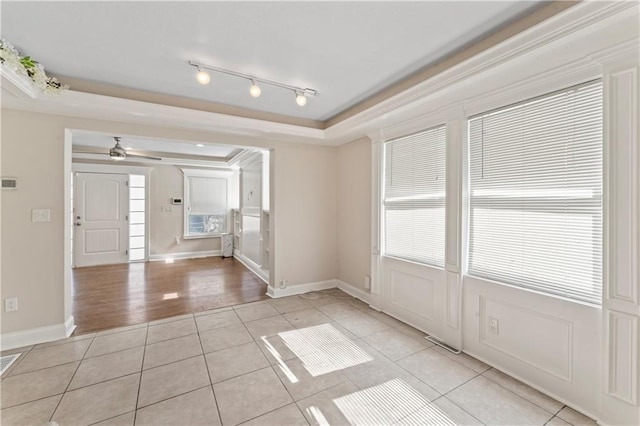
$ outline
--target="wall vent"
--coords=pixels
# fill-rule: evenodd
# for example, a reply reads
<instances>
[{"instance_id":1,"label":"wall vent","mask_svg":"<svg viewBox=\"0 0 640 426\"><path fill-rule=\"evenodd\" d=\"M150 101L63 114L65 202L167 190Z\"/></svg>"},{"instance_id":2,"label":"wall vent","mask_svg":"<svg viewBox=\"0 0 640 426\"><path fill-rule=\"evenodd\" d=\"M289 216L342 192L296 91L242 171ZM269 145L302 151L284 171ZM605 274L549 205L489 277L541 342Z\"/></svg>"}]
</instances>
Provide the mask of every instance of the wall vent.
<instances>
[{"instance_id":1,"label":"wall vent","mask_svg":"<svg viewBox=\"0 0 640 426\"><path fill-rule=\"evenodd\" d=\"M2 189L5 190L16 190L17 188L17 179L15 178L11 178L3 177L2 180Z\"/></svg>"}]
</instances>

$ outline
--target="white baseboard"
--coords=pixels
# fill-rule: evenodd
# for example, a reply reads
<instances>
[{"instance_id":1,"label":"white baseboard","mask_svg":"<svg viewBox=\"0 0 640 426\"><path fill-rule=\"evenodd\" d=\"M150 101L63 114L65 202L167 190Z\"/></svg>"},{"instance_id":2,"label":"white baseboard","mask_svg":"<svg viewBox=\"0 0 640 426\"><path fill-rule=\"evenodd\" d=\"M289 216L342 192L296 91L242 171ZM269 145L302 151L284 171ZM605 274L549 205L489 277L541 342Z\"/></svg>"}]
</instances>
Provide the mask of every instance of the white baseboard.
<instances>
[{"instance_id":1,"label":"white baseboard","mask_svg":"<svg viewBox=\"0 0 640 426\"><path fill-rule=\"evenodd\" d=\"M336 287L348 294L368 304L371 304L371 297L370 293L362 290L350 284L336 278Z\"/></svg>"},{"instance_id":2,"label":"white baseboard","mask_svg":"<svg viewBox=\"0 0 640 426\"><path fill-rule=\"evenodd\" d=\"M590 409L586 409L559 396L555 393L548 390L528 380L517 374L515 374L489 359L478 355L472 351L468 351L463 349L462 352L492 367L517 380L527 385L545 395L569 407L582 414L595 420L599 426L606 424Z\"/></svg>"},{"instance_id":3,"label":"white baseboard","mask_svg":"<svg viewBox=\"0 0 640 426\"><path fill-rule=\"evenodd\" d=\"M241 253L237 252L234 252L234 257L239 261L245 266L253 272L263 281L268 285L269 283L269 279L265 271L258 265L250 259Z\"/></svg>"},{"instance_id":4,"label":"white baseboard","mask_svg":"<svg viewBox=\"0 0 640 426\"><path fill-rule=\"evenodd\" d=\"M75 329L74 319L71 315L64 323L15 332L5 333L0 336L0 346L2 350L7 350L27 346L63 339L69 336Z\"/></svg>"},{"instance_id":5,"label":"white baseboard","mask_svg":"<svg viewBox=\"0 0 640 426\"><path fill-rule=\"evenodd\" d=\"M316 282L306 283L295 285L290 285L285 288L276 288L269 286L267 290L267 295L273 298L277 298L306 293L308 292L329 289L337 287L336 280L328 280Z\"/></svg>"},{"instance_id":6,"label":"white baseboard","mask_svg":"<svg viewBox=\"0 0 640 426\"><path fill-rule=\"evenodd\" d=\"M73 315L70 315L65 322L65 331L66 337L69 337L73 332L76 328L75 321Z\"/></svg>"},{"instance_id":7,"label":"white baseboard","mask_svg":"<svg viewBox=\"0 0 640 426\"><path fill-rule=\"evenodd\" d=\"M184 259L199 258L208 257L221 256L221 250L210 250L208 251L186 252L182 252L159 254L153 254L149 255L149 261L163 261L168 258L173 259Z\"/></svg>"}]
</instances>

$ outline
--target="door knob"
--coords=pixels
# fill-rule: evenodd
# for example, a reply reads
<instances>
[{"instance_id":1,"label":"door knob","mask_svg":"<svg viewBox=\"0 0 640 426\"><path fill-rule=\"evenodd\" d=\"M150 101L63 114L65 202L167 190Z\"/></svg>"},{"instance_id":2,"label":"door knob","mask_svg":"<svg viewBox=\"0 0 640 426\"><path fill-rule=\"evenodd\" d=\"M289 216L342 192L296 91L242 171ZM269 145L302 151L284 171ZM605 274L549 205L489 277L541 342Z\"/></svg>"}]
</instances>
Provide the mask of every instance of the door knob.
<instances>
[{"instance_id":1,"label":"door knob","mask_svg":"<svg viewBox=\"0 0 640 426\"><path fill-rule=\"evenodd\" d=\"M76 221L75 226L81 226L81 222L77 222Z\"/></svg>"}]
</instances>

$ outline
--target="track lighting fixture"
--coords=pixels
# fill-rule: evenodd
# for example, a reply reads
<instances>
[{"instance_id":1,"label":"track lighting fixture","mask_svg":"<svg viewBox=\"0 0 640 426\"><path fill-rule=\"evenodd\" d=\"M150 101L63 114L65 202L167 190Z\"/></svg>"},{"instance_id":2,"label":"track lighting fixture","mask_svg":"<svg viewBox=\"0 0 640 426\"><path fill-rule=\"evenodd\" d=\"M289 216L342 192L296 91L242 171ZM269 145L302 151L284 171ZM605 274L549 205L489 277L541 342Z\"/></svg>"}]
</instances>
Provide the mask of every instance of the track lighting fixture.
<instances>
[{"instance_id":1,"label":"track lighting fixture","mask_svg":"<svg viewBox=\"0 0 640 426\"><path fill-rule=\"evenodd\" d=\"M296 103L301 107L305 106L307 102L307 100L306 96L302 93L298 92L296 92Z\"/></svg>"},{"instance_id":2,"label":"track lighting fixture","mask_svg":"<svg viewBox=\"0 0 640 426\"><path fill-rule=\"evenodd\" d=\"M196 76L198 82L203 85L207 85L210 81L210 77L208 73L205 71L200 68L202 67L198 67L198 72Z\"/></svg>"},{"instance_id":3,"label":"track lighting fixture","mask_svg":"<svg viewBox=\"0 0 640 426\"><path fill-rule=\"evenodd\" d=\"M257 83L260 83L293 91L296 97L296 103L301 107L306 106L309 96L315 96L319 93L313 89L299 87L271 80L263 79L255 76L242 73L235 71L189 61L189 65L194 66L198 71L196 77L198 82L204 85L209 83L210 77L206 70L218 72L249 80L251 84L249 92L252 97L256 98L261 95L261 89Z\"/></svg>"},{"instance_id":4,"label":"track lighting fixture","mask_svg":"<svg viewBox=\"0 0 640 426\"><path fill-rule=\"evenodd\" d=\"M261 91L260 87L256 84L255 80L252 80L252 84L250 87L249 91L251 96L255 98L259 97L261 95Z\"/></svg>"}]
</instances>

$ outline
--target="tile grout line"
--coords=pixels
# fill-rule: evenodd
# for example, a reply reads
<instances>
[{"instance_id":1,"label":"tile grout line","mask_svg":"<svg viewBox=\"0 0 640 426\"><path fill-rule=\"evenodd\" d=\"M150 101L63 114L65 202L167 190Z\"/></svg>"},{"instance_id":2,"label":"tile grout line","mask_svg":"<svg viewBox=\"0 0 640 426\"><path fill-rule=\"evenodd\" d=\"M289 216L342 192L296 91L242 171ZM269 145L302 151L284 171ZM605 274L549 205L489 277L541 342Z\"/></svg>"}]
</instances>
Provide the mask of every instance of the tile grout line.
<instances>
[{"instance_id":1,"label":"tile grout line","mask_svg":"<svg viewBox=\"0 0 640 426\"><path fill-rule=\"evenodd\" d=\"M523 399L529 402L542 410L552 414L552 418L563 409L565 405L562 405L560 409L554 414L553 411L549 411L549 410L539 405L535 402L523 396L518 394L512 390L493 380L489 377L485 376L484 372L485 373L492 370L501 371L492 367L485 371L480 375L495 384L513 393ZM545 394L519 381L518 381L529 388L555 401L558 401L552 398ZM508 375L507 376L516 381L518 380ZM550 418L547 422L551 420Z\"/></svg>"},{"instance_id":2,"label":"tile grout line","mask_svg":"<svg viewBox=\"0 0 640 426\"><path fill-rule=\"evenodd\" d=\"M136 421L137 415L138 407L140 396L141 385L144 368L144 362L146 351L147 342L149 334L149 323L147 323L145 338L145 344L143 348L142 362L139 375L140 374L137 393L134 408L135 412L134 413L133 424L134 426Z\"/></svg>"},{"instance_id":3,"label":"tile grout line","mask_svg":"<svg viewBox=\"0 0 640 426\"><path fill-rule=\"evenodd\" d=\"M445 350L447 349L443 349L436 345L432 345L429 349L433 349L436 353L438 353L451 360L475 372L477 372L477 371L461 362L455 358L452 357L447 355L439 350L436 349L439 348L448 353L451 353ZM462 351L461 352L461 353L454 356L456 356L464 354L470 358L482 363L482 361L478 360ZM481 375L493 368L492 367L484 363L483 364L489 367L478 374L482 374Z\"/></svg>"},{"instance_id":4,"label":"tile grout line","mask_svg":"<svg viewBox=\"0 0 640 426\"><path fill-rule=\"evenodd\" d=\"M558 417L558 414L567 406L563 404L561 408L557 410L557 412L556 413L552 415L552 417L545 422L544 426L546 426L553 418L557 418L556 417L565 422L568 424L572 425L569 421L565 420L560 417Z\"/></svg>"},{"instance_id":5,"label":"tile grout line","mask_svg":"<svg viewBox=\"0 0 640 426\"><path fill-rule=\"evenodd\" d=\"M512 394L521 399L539 408L544 412L549 413L548 411L543 409L536 404L508 389L494 382L483 375L483 373L478 373L477 375L461 384L450 390L441 396L445 396L469 382L481 376L490 381L505 389ZM459 407L464 411L474 417L472 414L463 409L465 408ZM547 421L551 420L554 416L553 414ZM450 401L458 406L454 401Z\"/></svg>"},{"instance_id":6,"label":"tile grout line","mask_svg":"<svg viewBox=\"0 0 640 426\"><path fill-rule=\"evenodd\" d=\"M47 367L37 368L36 369L14 374L13 371L17 369L22 363L28 354L32 353L33 349L18 358L23 358L18 364L14 363L9 374L1 378L3 380L9 377L17 377L22 375L44 370L50 368L73 363L79 360L70 361L52 365ZM65 344L60 344L56 345L39 349L36 350L38 351L53 348L64 345ZM72 344L79 343L84 341L91 340L89 338L78 341L71 342L65 343L68 344ZM84 359L85 354L88 349L88 346L83 356L80 360Z\"/></svg>"},{"instance_id":7,"label":"tile grout line","mask_svg":"<svg viewBox=\"0 0 640 426\"><path fill-rule=\"evenodd\" d=\"M209 378L210 385L211 391L214 398L214 402L218 417L222 424L222 418L218 404L217 398L216 398L210 371L208 363L205 355L200 332L197 322L194 315L194 320L198 337L198 339L202 353L204 363L207 370L207 374ZM237 315L234 310L235 315Z\"/></svg>"},{"instance_id":8,"label":"tile grout line","mask_svg":"<svg viewBox=\"0 0 640 426\"><path fill-rule=\"evenodd\" d=\"M181 396L187 395L187 394L211 387L211 385L205 385L200 387L199 387L168 397L159 400L149 404L141 407L135 410L136 411L145 409L161 403L164 402L174 399ZM134 420L134 425L135 423L135 418ZM113 416L116 417L118 416Z\"/></svg>"},{"instance_id":9,"label":"tile grout line","mask_svg":"<svg viewBox=\"0 0 640 426\"><path fill-rule=\"evenodd\" d=\"M110 417L106 419L95 422L88 424L88 426L90 426L98 424L102 422L108 421L116 418L130 413L134 413L134 419L135 417L135 411L137 410L134 410L130 411Z\"/></svg>"},{"instance_id":10,"label":"tile grout line","mask_svg":"<svg viewBox=\"0 0 640 426\"><path fill-rule=\"evenodd\" d=\"M459 408L462 411L474 419L478 421L481 425L485 425L487 424L483 422L478 419L474 415L470 413L462 407L444 395L441 395L441 396L432 401L433 402L434 402L443 398L450 402L452 404Z\"/></svg>"},{"instance_id":11,"label":"tile grout line","mask_svg":"<svg viewBox=\"0 0 640 426\"><path fill-rule=\"evenodd\" d=\"M83 355L78 362L78 364L64 390L60 399L56 405L55 409L52 412L49 418L49 422L51 422L60 405L66 394L68 389L81 365L83 360L90 348L93 344L96 336L91 339L91 343L87 347Z\"/></svg>"},{"instance_id":12,"label":"tile grout line","mask_svg":"<svg viewBox=\"0 0 640 426\"><path fill-rule=\"evenodd\" d=\"M56 396L60 396L61 398L64 393L65 392L60 392L62 393L59 393L42 397L36 399L31 401L24 402L6 407L3 406L0 411L2 411L13 408L22 406L28 404L44 400L45 399L50 398Z\"/></svg>"}]
</instances>

